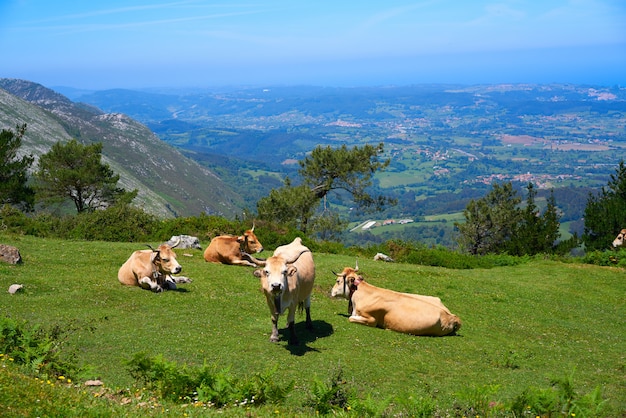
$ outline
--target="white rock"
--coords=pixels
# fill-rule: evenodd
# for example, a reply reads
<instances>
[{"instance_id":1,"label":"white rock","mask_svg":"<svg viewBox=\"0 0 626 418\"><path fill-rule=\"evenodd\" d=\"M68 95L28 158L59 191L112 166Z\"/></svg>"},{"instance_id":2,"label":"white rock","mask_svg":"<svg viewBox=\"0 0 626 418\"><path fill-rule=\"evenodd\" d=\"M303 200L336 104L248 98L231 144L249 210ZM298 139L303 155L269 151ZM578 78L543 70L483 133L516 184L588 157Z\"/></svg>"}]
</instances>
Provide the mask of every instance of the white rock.
<instances>
[{"instance_id":1,"label":"white rock","mask_svg":"<svg viewBox=\"0 0 626 418\"><path fill-rule=\"evenodd\" d=\"M9 287L8 291L10 294L14 294L23 289L23 285L19 284L14 284Z\"/></svg>"}]
</instances>

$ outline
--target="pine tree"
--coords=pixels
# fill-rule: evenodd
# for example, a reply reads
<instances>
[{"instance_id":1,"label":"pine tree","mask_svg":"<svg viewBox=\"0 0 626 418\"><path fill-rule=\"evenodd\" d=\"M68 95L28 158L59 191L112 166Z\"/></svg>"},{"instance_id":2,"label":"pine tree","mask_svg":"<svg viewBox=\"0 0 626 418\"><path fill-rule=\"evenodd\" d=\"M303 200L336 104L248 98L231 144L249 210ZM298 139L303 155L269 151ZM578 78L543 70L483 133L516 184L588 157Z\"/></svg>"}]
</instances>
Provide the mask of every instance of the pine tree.
<instances>
[{"instance_id":1,"label":"pine tree","mask_svg":"<svg viewBox=\"0 0 626 418\"><path fill-rule=\"evenodd\" d=\"M27 172L34 160L33 155L28 155L18 158L17 153L22 144L22 139L26 131L26 124L16 126L16 131L4 129L0 132L0 204L11 204L27 211L32 210L35 198L35 190L27 184L28 180Z\"/></svg>"},{"instance_id":2,"label":"pine tree","mask_svg":"<svg viewBox=\"0 0 626 418\"><path fill-rule=\"evenodd\" d=\"M47 202L61 202L68 199L73 202L78 213L94 211L99 208L105 208L121 200L129 203L138 191L128 192L116 186L119 178L108 165L101 162L102 142L84 146L74 139L64 144L58 142L52 146L51 150L40 157L38 170L36 174L38 181L37 189L41 198Z\"/></svg>"},{"instance_id":3,"label":"pine tree","mask_svg":"<svg viewBox=\"0 0 626 418\"><path fill-rule=\"evenodd\" d=\"M615 174L611 174L607 186L602 188L598 194L589 194L584 214L585 220L585 225L582 239L587 250L600 250L609 248L611 243L617 234L621 229L626 228L626 166L621 159Z\"/></svg>"},{"instance_id":4,"label":"pine tree","mask_svg":"<svg viewBox=\"0 0 626 418\"><path fill-rule=\"evenodd\" d=\"M521 200L510 182L501 185L496 183L492 184L492 190L483 198L476 200L471 200L464 211L465 223L454 223L460 232L459 245L471 254L480 255L491 253L500 253L507 250L509 242L515 234L522 215L518 206Z\"/></svg>"}]
</instances>

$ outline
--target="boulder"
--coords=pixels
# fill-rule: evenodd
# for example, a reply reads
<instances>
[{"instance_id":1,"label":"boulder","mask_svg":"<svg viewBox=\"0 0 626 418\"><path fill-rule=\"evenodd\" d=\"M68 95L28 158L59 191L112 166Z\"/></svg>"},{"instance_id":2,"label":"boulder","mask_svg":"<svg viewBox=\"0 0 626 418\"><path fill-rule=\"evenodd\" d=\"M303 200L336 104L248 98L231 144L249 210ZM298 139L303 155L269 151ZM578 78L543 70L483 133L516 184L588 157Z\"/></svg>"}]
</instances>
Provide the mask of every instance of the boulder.
<instances>
[{"instance_id":1,"label":"boulder","mask_svg":"<svg viewBox=\"0 0 626 418\"><path fill-rule=\"evenodd\" d=\"M7 293L14 294L23 289L23 285L19 284L14 284L10 286Z\"/></svg>"},{"instance_id":2,"label":"boulder","mask_svg":"<svg viewBox=\"0 0 626 418\"><path fill-rule=\"evenodd\" d=\"M18 249L10 245L0 244L0 260L12 264L17 264L22 262L22 259Z\"/></svg>"},{"instance_id":3,"label":"boulder","mask_svg":"<svg viewBox=\"0 0 626 418\"><path fill-rule=\"evenodd\" d=\"M174 246L180 249L202 249L198 238L194 236L184 235L173 235L167 243L170 246Z\"/></svg>"}]
</instances>

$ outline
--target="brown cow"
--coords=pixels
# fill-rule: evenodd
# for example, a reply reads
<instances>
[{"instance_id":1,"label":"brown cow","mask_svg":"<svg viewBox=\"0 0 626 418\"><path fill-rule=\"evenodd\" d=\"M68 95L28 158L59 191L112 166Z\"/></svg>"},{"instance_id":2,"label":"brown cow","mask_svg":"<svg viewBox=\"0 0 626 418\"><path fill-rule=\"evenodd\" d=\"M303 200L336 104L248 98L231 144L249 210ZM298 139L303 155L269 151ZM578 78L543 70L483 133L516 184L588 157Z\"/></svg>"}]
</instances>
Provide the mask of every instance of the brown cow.
<instances>
[{"instance_id":1,"label":"brown cow","mask_svg":"<svg viewBox=\"0 0 626 418\"><path fill-rule=\"evenodd\" d=\"M626 229L622 229L615 239L612 244L614 248L622 247L624 244L624 239L626 235Z\"/></svg>"},{"instance_id":2,"label":"brown cow","mask_svg":"<svg viewBox=\"0 0 626 418\"><path fill-rule=\"evenodd\" d=\"M355 268L346 267L341 273L336 274L337 280L331 291L331 297L346 297L351 303L349 321L361 324L394 330L398 332L421 336L442 336L455 333L461 326L461 320L446 308L437 297L403 293L377 287L365 282L362 276L357 274L359 266Z\"/></svg>"},{"instance_id":3,"label":"brown cow","mask_svg":"<svg viewBox=\"0 0 626 418\"><path fill-rule=\"evenodd\" d=\"M267 259L264 268L255 270L253 274L261 280L261 285L271 314L272 330L270 341L275 342L279 341L278 328L278 316L288 309L287 325L290 333L289 340L290 346L299 344L295 331L295 315L296 307L305 308L306 312L306 329L313 329L310 313L310 299L315 277L315 267L311 252L307 247L303 245L300 238L296 238L290 244L278 247L274 252L272 256Z\"/></svg>"},{"instance_id":4,"label":"brown cow","mask_svg":"<svg viewBox=\"0 0 626 418\"><path fill-rule=\"evenodd\" d=\"M252 266L254 267L264 265L265 261L254 257L251 254L263 251L263 247L254 233L254 225L252 229L245 231L243 235L239 236L227 235L221 235L213 238L204 252L204 259L208 262L236 265Z\"/></svg>"},{"instance_id":5,"label":"brown cow","mask_svg":"<svg viewBox=\"0 0 626 418\"><path fill-rule=\"evenodd\" d=\"M166 289L176 289L175 283L187 283L191 280L185 277L178 277L174 278L171 274L178 274L182 268L176 259L176 254L170 246L166 244L162 244L157 249L141 250L133 252L129 258L120 268L118 272L118 279L121 284L132 286L139 286L145 289L160 292Z\"/></svg>"}]
</instances>

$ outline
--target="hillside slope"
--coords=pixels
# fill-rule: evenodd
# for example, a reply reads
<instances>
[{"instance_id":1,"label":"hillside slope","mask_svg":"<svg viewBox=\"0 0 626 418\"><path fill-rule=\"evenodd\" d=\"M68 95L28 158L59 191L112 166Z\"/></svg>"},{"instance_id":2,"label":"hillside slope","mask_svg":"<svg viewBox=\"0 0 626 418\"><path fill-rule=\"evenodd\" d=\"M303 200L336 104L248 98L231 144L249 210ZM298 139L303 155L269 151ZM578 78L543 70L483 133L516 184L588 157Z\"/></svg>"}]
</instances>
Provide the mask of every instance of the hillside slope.
<instances>
[{"instance_id":1,"label":"hillside slope","mask_svg":"<svg viewBox=\"0 0 626 418\"><path fill-rule=\"evenodd\" d=\"M184 156L174 148L162 141L144 125L122 114L116 113L105 113L94 107L74 103L64 96L42 86L28 81L12 79L0 79L0 129L14 129L16 125L26 123L27 127L22 152L32 154L36 157L48 151L54 143L75 138L85 144L103 142L103 160L112 167L115 172L120 174L120 185L128 190L139 189L139 194L134 203L161 217L188 216L206 213L232 217L241 211L243 200L210 171Z\"/></svg>"}]
</instances>

